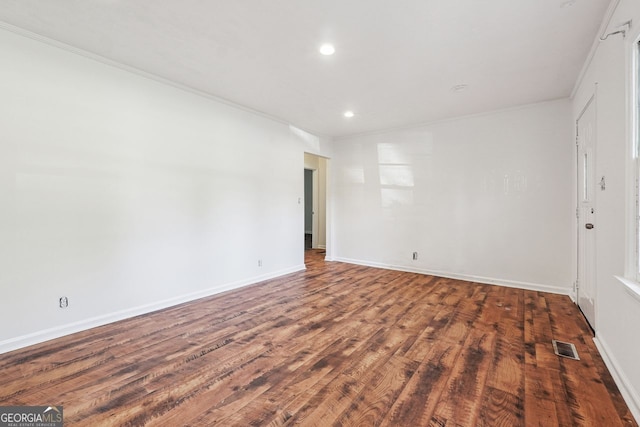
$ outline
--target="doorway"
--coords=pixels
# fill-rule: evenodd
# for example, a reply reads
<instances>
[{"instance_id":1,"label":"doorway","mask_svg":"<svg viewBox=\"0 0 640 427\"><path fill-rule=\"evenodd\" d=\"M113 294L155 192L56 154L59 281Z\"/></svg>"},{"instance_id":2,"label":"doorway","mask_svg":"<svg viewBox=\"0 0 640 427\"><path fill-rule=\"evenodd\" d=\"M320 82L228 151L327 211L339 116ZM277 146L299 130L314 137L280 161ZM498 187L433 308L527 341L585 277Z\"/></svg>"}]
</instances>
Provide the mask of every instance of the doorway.
<instances>
[{"instance_id":1,"label":"doorway","mask_svg":"<svg viewBox=\"0 0 640 427\"><path fill-rule=\"evenodd\" d=\"M314 197L313 185L314 175L314 170L304 168L304 218L305 250L312 249L313 247L313 239L314 205L313 201Z\"/></svg>"},{"instance_id":2,"label":"doorway","mask_svg":"<svg viewBox=\"0 0 640 427\"><path fill-rule=\"evenodd\" d=\"M596 234L595 177L596 116L595 96L592 96L578 118L576 124L577 160L577 215L578 219L577 224L578 251L577 258L578 267L576 288L578 304L590 325L595 331L596 325L596 257L595 240Z\"/></svg>"},{"instance_id":3,"label":"doorway","mask_svg":"<svg viewBox=\"0 0 640 427\"><path fill-rule=\"evenodd\" d=\"M327 173L328 167L326 158L306 153L304 155L304 232L305 250L310 249L326 249L327 212Z\"/></svg>"}]
</instances>

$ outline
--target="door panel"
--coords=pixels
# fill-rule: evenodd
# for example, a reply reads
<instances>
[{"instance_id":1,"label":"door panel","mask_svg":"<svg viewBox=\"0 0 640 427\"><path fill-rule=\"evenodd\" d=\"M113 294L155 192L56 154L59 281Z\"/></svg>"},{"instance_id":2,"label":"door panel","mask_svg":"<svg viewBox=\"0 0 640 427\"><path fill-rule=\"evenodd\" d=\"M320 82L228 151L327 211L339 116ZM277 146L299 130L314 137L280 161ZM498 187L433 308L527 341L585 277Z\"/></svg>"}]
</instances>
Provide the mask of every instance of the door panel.
<instances>
[{"instance_id":1,"label":"door panel","mask_svg":"<svg viewBox=\"0 0 640 427\"><path fill-rule=\"evenodd\" d=\"M595 268L596 256L595 247L597 227L595 221L595 173L594 169L595 163L596 125L596 114L594 97L592 97L577 121L578 195L578 281L577 292L578 304L591 326L595 329L596 325L595 311L596 299L596 273Z\"/></svg>"}]
</instances>

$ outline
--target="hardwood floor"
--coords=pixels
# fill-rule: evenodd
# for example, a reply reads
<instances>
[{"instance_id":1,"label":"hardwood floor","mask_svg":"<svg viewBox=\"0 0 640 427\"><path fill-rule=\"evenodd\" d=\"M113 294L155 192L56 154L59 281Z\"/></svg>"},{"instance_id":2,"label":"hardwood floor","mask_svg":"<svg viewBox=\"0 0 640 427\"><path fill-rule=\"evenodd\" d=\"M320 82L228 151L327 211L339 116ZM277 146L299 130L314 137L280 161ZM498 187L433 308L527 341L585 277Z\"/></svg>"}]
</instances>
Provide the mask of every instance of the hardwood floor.
<instances>
[{"instance_id":1,"label":"hardwood floor","mask_svg":"<svg viewBox=\"0 0 640 427\"><path fill-rule=\"evenodd\" d=\"M637 426L595 348L589 328L569 297L339 263L326 263L318 251L307 251L307 271L73 335L0 356L0 405L64 405L65 425L250 426L309 425L472 426ZM575 343L581 361L559 358L553 354L552 338Z\"/></svg>"}]
</instances>

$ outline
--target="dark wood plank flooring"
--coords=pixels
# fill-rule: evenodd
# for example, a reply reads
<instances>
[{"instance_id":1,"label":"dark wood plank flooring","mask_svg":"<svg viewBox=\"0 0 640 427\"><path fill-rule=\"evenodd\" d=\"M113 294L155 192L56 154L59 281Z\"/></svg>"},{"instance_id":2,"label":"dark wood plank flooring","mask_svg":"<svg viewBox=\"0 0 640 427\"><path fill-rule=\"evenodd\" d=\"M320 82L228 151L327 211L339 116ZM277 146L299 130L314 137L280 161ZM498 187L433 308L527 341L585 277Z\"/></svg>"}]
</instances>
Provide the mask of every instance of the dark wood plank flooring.
<instances>
[{"instance_id":1,"label":"dark wood plank flooring","mask_svg":"<svg viewBox=\"0 0 640 427\"><path fill-rule=\"evenodd\" d=\"M319 251L307 251L307 271L79 333L0 356L0 405L64 405L65 425L92 426L130 425L185 426L373 425L405 426L636 426L594 345L589 328L569 297L339 263L325 263ZM551 339L574 342L581 358L580 362L554 356Z\"/></svg>"}]
</instances>

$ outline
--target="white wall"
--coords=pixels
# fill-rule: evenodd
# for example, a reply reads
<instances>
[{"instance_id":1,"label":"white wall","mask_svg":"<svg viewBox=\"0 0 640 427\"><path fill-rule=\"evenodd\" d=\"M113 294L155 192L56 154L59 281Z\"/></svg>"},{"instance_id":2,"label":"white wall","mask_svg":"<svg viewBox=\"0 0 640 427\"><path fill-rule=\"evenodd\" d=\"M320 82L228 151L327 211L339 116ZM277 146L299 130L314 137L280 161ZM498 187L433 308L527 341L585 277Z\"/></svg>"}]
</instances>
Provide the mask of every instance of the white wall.
<instances>
[{"instance_id":1,"label":"white wall","mask_svg":"<svg viewBox=\"0 0 640 427\"><path fill-rule=\"evenodd\" d=\"M96 325L303 268L303 228L303 151L323 153L328 142L279 122L23 36L0 29L0 216L0 352ZM68 296L70 307L58 309L58 297Z\"/></svg>"},{"instance_id":2,"label":"white wall","mask_svg":"<svg viewBox=\"0 0 640 427\"><path fill-rule=\"evenodd\" d=\"M571 291L572 161L570 104L567 99L402 130L335 140L333 148L333 169L335 204L333 258L345 261L432 273L452 277L566 293ZM411 260L413 251L418 252L418 261Z\"/></svg>"},{"instance_id":3,"label":"white wall","mask_svg":"<svg viewBox=\"0 0 640 427\"><path fill-rule=\"evenodd\" d=\"M633 267L630 262L624 263L634 251L634 229L628 207L633 208L633 199L626 196L633 193L632 148L630 109L632 98L631 53L634 49L633 42L640 34L640 3L636 0L622 0L612 18L608 31L614 31L617 24L633 19L634 26L625 39L620 35L611 36L605 41L597 44L595 54L590 62L573 99L573 118L575 122L589 98L595 93L597 116L597 139L595 173L598 181L604 175L606 179L606 189L595 191L596 272L597 276L596 319L596 341L608 365L636 418L640 419L640 301L634 298L614 276L625 276Z\"/></svg>"}]
</instances>

